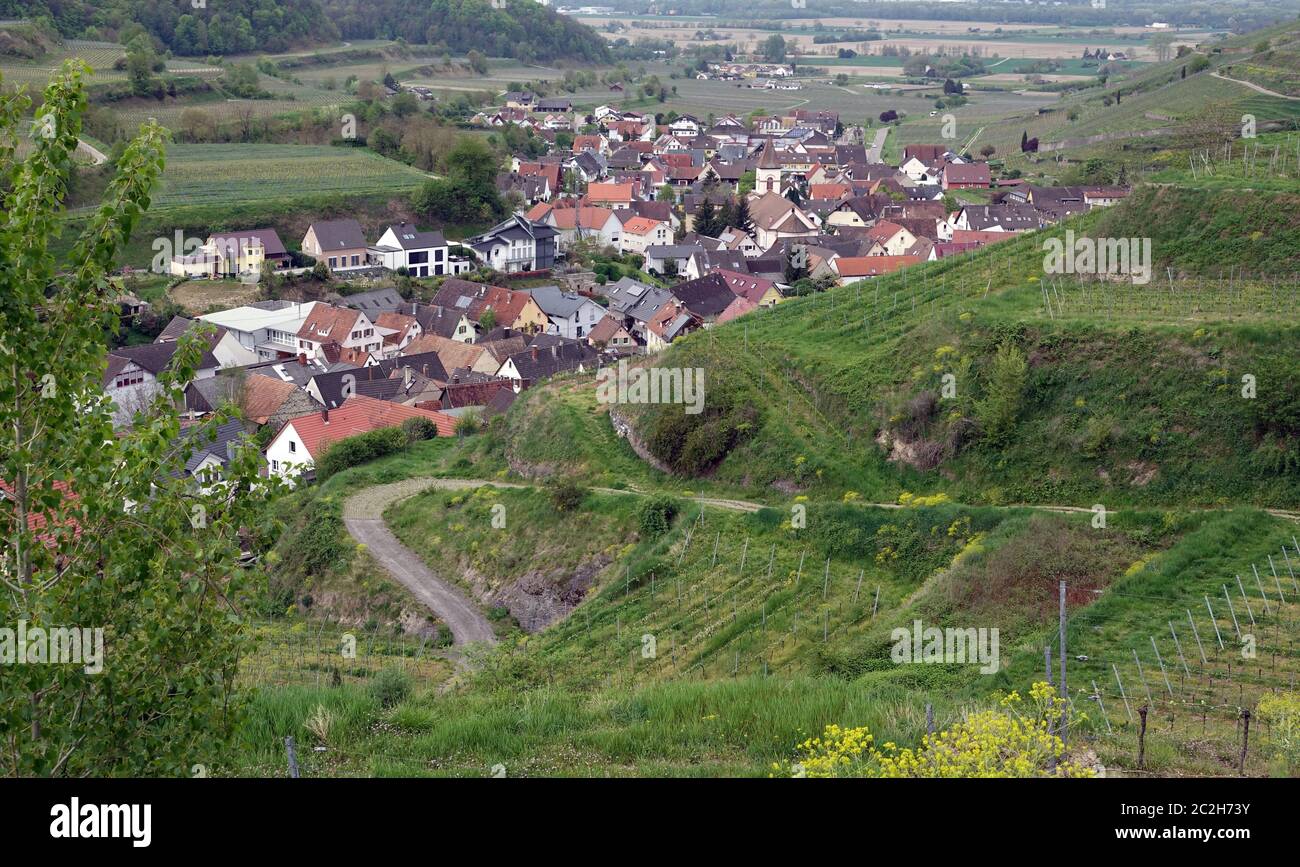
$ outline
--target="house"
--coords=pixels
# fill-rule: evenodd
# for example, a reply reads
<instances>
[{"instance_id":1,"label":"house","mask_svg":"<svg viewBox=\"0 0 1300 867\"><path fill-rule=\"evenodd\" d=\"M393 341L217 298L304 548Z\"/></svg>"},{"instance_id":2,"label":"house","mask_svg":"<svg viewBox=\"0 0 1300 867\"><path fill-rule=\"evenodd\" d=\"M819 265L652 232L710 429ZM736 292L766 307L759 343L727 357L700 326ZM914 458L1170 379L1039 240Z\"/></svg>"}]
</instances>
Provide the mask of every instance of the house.
<instances>
[{"instance_id":1,"label":"house","mask_svg":"<svg viewBox=\"0 0 1300 867\"><path fill-rule=\"evenodd\" d=\"M528 204L549 201L555 192L550 185L548 178L544 175L526 175L515 172L498 174L496 184L499 193L506 197L516 193L524 203Z\"/></svg>"},{"instance_id":2,"label":"house","mask_svg":"<svg viewBox=\"0 0 1300 867\"><path fill-rule=\"evenodd\" d=\"M903 226L888 220L880 220L865 233L866 237L880 246L882 251L880 255L895 256L904 255L909 247L916 242L917 236Z\"/></svg>"},{"instance_id":3,"label":"house","mask_svg":"<svg viewBox=\"0 0 1300 867\"><path fill-rule=\"evenodd\" d=\"M368 252L374 260L390 271L405 269L405 273L415 277L444 276L448 255L448 245L440 231L421 232L412 224L403 222L388 227L376 243Z\"/></svg>"},{"instance_id":4,"label":"house","mask_svg":"<svg viewBox=\"0 0 1300 867\"><path fill-rule=\"evenodd\" d=\"M344 360L364 365L367 356L382 357L384 341L394 330L378 326L362 311L323 304L316 304L297 332L297 351L300 358L313 359Z\"/></svg>"},{"instance_id":5,"label":"house","mask_svg":"<svg viewBox=\"0 0 1300 867\"><path fill-rule=\"evenodd\" d=\"M512 109L522 109L527 110L532 108L536 98L534 93L527 91L510 91L505 94L505 107Z\"/></svg>"},{"instance_id":6,"label":"house","mask_svg":"<svg viewBox=\"0 0 1300 867\"><path fill-rule=\"evenodd\" d=\"M360 224L356 219L347 218L314 223L310 225L302 241L302 252L326 264L331 271L345 271L369 266L368 247Z\"/></svg>"},{"instance_id":7,"label":"house","mask_svg":"<svg viewBox=\"0 0 1300 867\"><path fill-rule=\"evenodd\" d=\"M656 275L671 275L684 274L692 256L704 250L700 247L695 245L684 245L669 244L665 245L652 245L644 250L646 272Z\"/></svg>"},{"instance_id":8,"label":"house","mask_svg":"<svg viewBox=\"0 0 1300 867\"><path fill-rule=\"evenodd\" d=\"M990 170L987 163L977 162L965 164L949 163L943 167L941 185L943 190L956 189L987 189L991 184Z\"/></svg>"},{"instance_id":9,"label":"house","mask_svg":"<svg viewBox=\"0 0 1300 867\"><path fill-rule=\"evenodd\" d=\"M570 371L584 371L592 368L599 361L599 353L585 341L572 341L556 339L547 342L539 335L528 348L506 358L497 374L514 380L535 382L547 377Z\"/></svg>"},{"instance_id":10,"label":"house","mask_svg":"<svg viewBox=\"0 0 1300 867\"><path fill-rule=\"evenodd\" d=\"M669 131L673 136L688 138L693 138L701 132L701 125L698 119L691 115L687 114L679 117L668 124Z\"/></svg>"},{"instance_id":11,"label":"house","mask_svg":"<svg viewBox=\"0 0 1300 867\"><path fill-rule=\"evenodd\" d=\"M435 354L445 371L465 370L486 375L494 375L500 366L501 362L486 344L471 344L427 333L414 341L406 348L407 355L399 358L405 358Z\"/></svg>"},{"instance_id":12,"label":"house","mask_svg":"<svg viewBox=\"0 0 1300 867\"><path fill-rule=\"evenodd\" d=\"M956 219L953 223L954 235L952 240L957 241L955 230L963 230L1001 232L1023 231L1041 228L1043 223L1038 211L1032 204L1001 204L999 205L966 205L959 209Z\"/></svg>"},{"instance_id":13,"label":"house","mask_svg":"<svg viewBox=\"0 0 1300 867\"><path fill-rule=\"evenodd\" d=\"M261 240L255 237L212 236L193 254L173 257L170 264L170 274L194 278L204 277L212 279L239 277L260 274L265 260L265 249Z\"/></svg>"},{"instance_id":14,"label":"house","mask_svg":"<svg viewBox=\"0 0 1300 867\"><path fill-rule=\"evenodd\" d=\"M619 252L644 254L648 247L668 245L672 242L672 229L667 223L641 216L632 216L622 224L622 241Z\"/></svg>"},{"instance_id":15,"label":"house","mask_svg":"<svg viewBox=\"0 0 1300 867\"><path fill-rule=\"evenodd\" d=\"M222 481L238 447L249 440L242 421L233 420L211 428L206 425L183 428L172 444L173 448L185 458L184 468L172 474L194 480L202 491L208 491Z\"/></svg>"},{"instance_id":16,"label":"house","mask_svg":"<svg viewBox=\"0 0 1300 867\"><path fill-rule=\"evenodd\" d=\"M423 334L422 328L417 318L411 315L395 312L385 312L378 315L375 319L375 325L380 329L388 330L393 332L385 336L382 351L383 357L390 357L397 354L414 340Z\"/></svg>"},{"instance_id":17,"label":"house","mask_svg":"<svg viewBox=\"0 0 1300 867\"><path fill-rule=\"evenodd\" d=\"M702 323L683 308L681 302L674 298L663 304L645 324L645 335L648 351L655 352L665 348L678 338L702 327Z\"/></svg>"},{"instance_id":18,"label":"house","mask_svg":"<svg viewBox=\"0 0 1300 867\"><path fill-rule=\"evenodd\" d=\"M712 323L728 308L737 297L737 293L733 292L728 283L720 273L716 272L700 278L677 284L671 290L675 299L680 303L682 309L703 323Z\"/></svg>"},{"instance_id":19,"label":"house","mask_svg":"<svg viewBox=\"0 0 1300 867\"><path fill-rule=\"evenodd\" d=\"M526 217L531 221L549 226L557 230L556 242L558 251L566 251L575 243L581 241L591 241L616 248L620 246L624 226L612 209L591 206L561 207L541 204L528 211ZM562 201L571 202L575 200L568 199Z\"/></svg>"},{"instance_id":20,"label":"house","mask_svg":"<svg viewBox=\"0 0 1300 867\"><path fill-rule=\"evenodd\" d=\"M750 199L749 206L751 220L754 230L754 239L761 248L768 249L781 238L815 235L819 232L820 221L815 215L811 215L780 194L771 192Z\"/></svg>"},{"instance_id":21,"label":"house","mask_svg":"<svg viewBox=\"0 0 1300 867\"><path fill-rule=\"evenodd\" d=\"M373 319L380 313L397 311L407 303L395 286L362 292L350 294L342 298L342 305L363 311Z\"/></svg>"},{"instance_id":22,"label":"house","mask_svg":"<svg viewBox=\"0 0 1300 867\"><path fill-rule=\"evenodd\" d=\"M635 197L633 184L629 183L591 183L588 187L586 198L590 204L607 207L614 209L625 208L630 208Z\"/></svg>"},{"instance_id":23,"label":"house","mask_svg":"<svg viewBox=\"0 0 1300 867\"><path fill-rule=\"evenodd\" d=\"M565 166L571 170L582 183L590 184L597 181L606 174L606 162L603 157L591 151L581 151L566 161Z\"/></svg>"},{"instance_id":24,"label":"house","mask_svg":"<svg viewBox=\"0 0 1300 867\"><path fill-rule=\"evenodd\" d=\"M486 232L465 242L484 264L498 271L512 273L549 270L554 264L557 230L547 225L534 223L519 215L514 215Z\"/></svg>"},{"instance_id":25,"label":"house","mask_svg":"<svg viewBox=\"0 0 1300 867\"><path fill-rule=\"evenodd\" d=\"M485 313L491 311L494 326L506 327L525 332L544 330L549 323L547 316L527 292L466 281L458 278L447 278L433 299L434 304L455 311L461 311L474 323L482 322Z\"/></svg>"},{"instance_id":26,"label":"house","mask_svg":"<svg viewBox=\"0 0 1300 867\"><path fill-rule=\"evenodd\" d=\"M270 425L275 430L288 419L320 408L318 402L291 379L249 373L242 376L220 375L191 382L187 385L184 396L186 414L203 416L214 412L227 402L239 408L247 425L258 428Z\"/></svg>"},{"instance_id":27,"label":"house","mask_svg":"<svg viewBox=\"0 0 1300 867\"><path fill-rule=\"evenodd\" d=\"M585 337L606 312L604 308L585 296L560 290L558 286L543 286L526 290L550 321L545 332L569 339L580 339Z\"/></svg>"},{"instance_id":28,"label":"house","mask_svg":"<svg viewBox=\"0 0 1300 867\"><path fill-rule=\"evenodd\" d=\"M863 279L875 277L891 273L901 268L925 261L924 257L912 255L883 255L885 256L841 257L832 261L832 267L839 276L839 285L849 285Z\"/></svg>"},{"instance_id":29,"label":"house","mask_svg":"<svg viewBox=\"0 0 1300 867\"><path fill-rule=\"evenodd\" d=\"M444 413L410 407L361 395L353 395L335 410L327 408L289 420L275 435L264 451L269 473L290 482L314 473L315 464L331 445L347 438L376 430L400 426L405 420L422 417L434 423L439 436L454 436L456 419Z\"/></svg>"},{"instance_id":30,"label":"house","mask_svg":"<svg viewBox=\"0 0 1300 867\"><path fill-rule=\"evenodd\" d=\"M178 343L174 341L117 348L110 351L102 381L104 393L113 404L112 420L115 427L127 426L136 412L147 409L163 389L160 378L171 366ZM221 366L208 349L204 349L195 368L194 379L214 377Z\"/></svg>"},{"instance_id":31,"label":"house","mask_svg":"<svg viewBox=\"0 0 1300 867\"><path fill-rule=\"evenodd\" d=\"M666 302L674 298L668 289L646 285L627 277L624 277L606 289L610 313L620 318L630 329L634 336L644 341L646 325Z\"/></svg>"},{"instance_id":32,"label":"house","mask_svg":"<svg viewBox=\"0 0 1300 867\"><path fill-rule=\"evenodd\" d=\"M606 348L613 350L632 350L638 345L637 341L631 330L623 324L621 317L606 313L596 325L587 334L588 343L597 349Z\"/></svg>"},{"instance_id":33,"label":"house","mask_svg":"<svg viewBox=\"0 0 1300 867\"><path fill-rule=\"evenodd\" d=\"M547 112L568 113L573 110L572 100L566 97L549 97L538 100L535 105L534 110L538 112Z\"/></svg>"},{"instance_id":34,"label":"house","mask_svg":"<svg viewBox=\"0 0 1300 867\"><path fill-rule=\"evenodd\" d=\"M235 335L220 327L209 326L213 333L206 338L208 350L222 368L238 367L256 363L260 359L255 351L244 347ZM153 342L158 343L174 342L196 325L196 321L176 315Z\"/></svg>"},{"instance_id":35,"label":"house","mask_svg":"<svg viewBox=\"0 0 1300 867\"><path fill-rule=\"evenodd\" d=\"M774 281L749 273L722 269L718 269L713 272L722 277L728 287L734 294L743 297L755 306L771 307L783 300Z\"/></svg>"},{"instance_id":36,"label":"house","mask_svg":"<svg viewBox=\"0 0 1300 867\"><path fill-rule=\"evenodd\" d=\"M440 356L433 352L420 352L387 359L370 366L350 369L339 369L320 372L313 376L304 387L304 391L312 397L318 405L333 409L340 406L353 394L365 394L378 399L393 400L409 381L399 375L408 369L425 380L439 385L449 380L448 370ZM395 376L399 382L374 386L373 383L386 383Z\"/></svg>"}]
</instances>

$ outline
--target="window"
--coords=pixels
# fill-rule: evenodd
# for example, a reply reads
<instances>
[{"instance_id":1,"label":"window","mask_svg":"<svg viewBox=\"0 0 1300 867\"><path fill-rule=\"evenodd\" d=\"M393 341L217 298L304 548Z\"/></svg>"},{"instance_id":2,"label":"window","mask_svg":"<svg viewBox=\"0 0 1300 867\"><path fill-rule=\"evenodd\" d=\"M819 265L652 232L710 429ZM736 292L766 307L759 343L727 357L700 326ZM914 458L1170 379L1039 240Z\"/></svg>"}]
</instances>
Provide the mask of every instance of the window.
<instances>
[{"instance_id":1,"label":"window","mask_svg":"<svg viewBox=\"0 0 1300 867\"><path fill-rule=\"evenodd\" d=\"M328 262L328 268L334 269L337 265L337 257L329 257Z\"/></svg>"},{"instance_id":2,"label":"window","mask_svg":"<svg viewBox=\"0 0 1300 867\"><path fill-rule=\"evenodd\" d=\"M289 448L290 453L296 453L296 442L291 440L288 442Z\"/></svg>"},{"instance_id":3,"label":"window","mask_svg":"<svg viewBox=\"0 0 1300 867\"><path fill-rule=\"evenodd\" d=\"M271 463L272 463L272 470L278 470L279 466L278 464L278 460L273 459Z\"/></svg>"},{"instance_id":4,"label":"window","mask_svg":"<svg viewBox=\"0 0 1300 867\"><path fill-rule=\"evenodd\" d=\"M408 254L408 265L415 265L424 264L429 261L428 252L426 251L421 251L419 252L413 252Z\"/></svg>"},{"instance_id":5,"label":"window","mask_svg":"<svg viewBox=\"0 0 1300 867\"><path fill-rule=\"evenodd\" d=\"M359 263L359 256L354 254L351 258L351 265L356 267Z\"/></svg>"}]
</instances>

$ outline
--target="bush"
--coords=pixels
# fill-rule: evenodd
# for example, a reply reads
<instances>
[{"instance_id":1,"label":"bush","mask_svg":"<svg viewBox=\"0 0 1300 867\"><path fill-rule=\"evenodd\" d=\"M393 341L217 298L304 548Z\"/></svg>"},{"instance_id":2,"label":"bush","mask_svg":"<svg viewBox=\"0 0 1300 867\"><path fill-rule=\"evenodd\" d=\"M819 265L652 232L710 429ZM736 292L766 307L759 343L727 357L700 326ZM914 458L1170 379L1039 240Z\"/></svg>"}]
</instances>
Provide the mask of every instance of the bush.
<instances>
[{"instance_id":1,"label":"bush","mask_svg":"<svg viewBox=\"0 0 1300 867\"><path fill-rule=\"evenodd\" d=\"M437 438L438 433L437 426L433 420L423 417L414 417L406 420L401 424L401 429L408 443Z\"/></svg>"},{"instance_id":2,"label":"bush","mask_svg":"<svg viewBox=\"0 0 1300 867\"><path fill-rule=\"evenodd\" d=\"M369 685L371 695L384 709L397 705L409 695L411 690L411 681L409 675L402 669L395 667L390 667L384 669L376 675Z\"/></svg>"},{"instance_id":3,"label":"bush","mask_svg":"<svg viewBox=\"0 0 1300 867\"><path fill-rule=\"evenodd\" d=\"M323 480L345 469L362 464L383 456L401 451L408 445L407 433L401 427L392 427L373 431L340 440L329 447L316 465L317 480Z\"/></svg>"},{"instance_id":4,"label":"bush","mask_svg":"<svg viewBox=\"0 0 1300 867\"><path fill-rule=\"evenodd\" d=\"M679 511L677 500L663 493L644 500L639 509L638 519L641 535L648 539L657 538L667 532L673 519Z\"/></svg>"},{"instance_id":5,"label":"bush","mask_svg":"<svg viewBox=\"0 0 1300 867\"><path fill-rule=\"evenodd\" d=\"M563 479L550 481L547 486L547 493L556 509L561 512L571 512L577 509L587 494L586 489L571 480Z\"/></svg>"},{"instance_id":6,"label":"bush","mask_svg":"<svg viewBox=\"0 0 1300 867\"><path fill-rule=\"evenodd\" d=\"M1028 368L1025 356L1015 345L1008 342L999 347L993 363L985 398L976 405L976 412L981 428L991 444L1000 445L1009 437L1021 409L1027 380Z\"/></svg>"}]
</instances>

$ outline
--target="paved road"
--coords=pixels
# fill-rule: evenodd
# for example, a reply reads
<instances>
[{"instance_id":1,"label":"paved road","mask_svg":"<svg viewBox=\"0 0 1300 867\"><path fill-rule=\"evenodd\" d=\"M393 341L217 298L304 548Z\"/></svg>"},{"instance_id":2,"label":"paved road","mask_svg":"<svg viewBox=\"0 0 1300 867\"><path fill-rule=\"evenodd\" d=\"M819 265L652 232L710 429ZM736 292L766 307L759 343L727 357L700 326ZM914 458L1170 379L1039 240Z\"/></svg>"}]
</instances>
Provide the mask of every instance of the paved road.
<instances>
[{"instance_id":1,"label":"paved road","mask_svg":"<svg viewBox=\"0 0 1300 867\"><path fill-rule=\"evenodd\" d=\"M885 126L876 130L873 143L866 151L867 163L879 163L883 161L882 156L883 147L889 131L889 127Z\"/></svg>"},{"instance_id":2,"label":"paved road","mask_svg":"<svg viewBox=\"0 0 1300 867\"><path fill-rule=\"evenodd\" d=\"M358 541L366 545L370 553L391 576L406 587L448 625L452 632L456 646L478 642L494 644L496 639L492 626L475 603L459 589L434 575L416 554L400 542L384 523L382 515L385 507L436 485L441 480L414 479L364 489L349 499L344 506L344 522L350 534Z\"/></svg>"}]
</instances>

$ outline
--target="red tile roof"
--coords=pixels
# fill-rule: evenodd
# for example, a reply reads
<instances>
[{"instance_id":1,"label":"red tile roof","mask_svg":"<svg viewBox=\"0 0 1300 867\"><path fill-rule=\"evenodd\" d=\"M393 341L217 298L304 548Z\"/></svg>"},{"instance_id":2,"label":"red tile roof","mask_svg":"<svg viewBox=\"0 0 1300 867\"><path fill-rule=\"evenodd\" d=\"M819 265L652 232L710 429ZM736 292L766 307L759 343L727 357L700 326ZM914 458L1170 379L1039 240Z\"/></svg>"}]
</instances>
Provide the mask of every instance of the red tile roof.
<instances>
[{"instance_id":1,"label":"red tile roof","mask_svg":"<svg viewBox=\"0 0 1300 867\"><path fill-rule=\"evenodd\" d=\"M841 277L872 277L890 273L904 267L924 261L923 257L910 255L889 256L843 257L834 260L834 265Z\"/></svg>"},{"instance_id":2,"label":"red tile roof","mask_svg":"<svg viewBox=\"0 0 1300 867\"><path fill-rule=\"evenodd\" d=\"M291 425L307 453L314 459L318 459L327 446L343 439L376 430L397 426L409 418L421 417L431 419L437 427L439 436L454 436L455 418L444 413L421 409L355 394L336 409L308 414L291 419L279 431L268 446L274 444Z\"/></svg>"}]
</instances>

